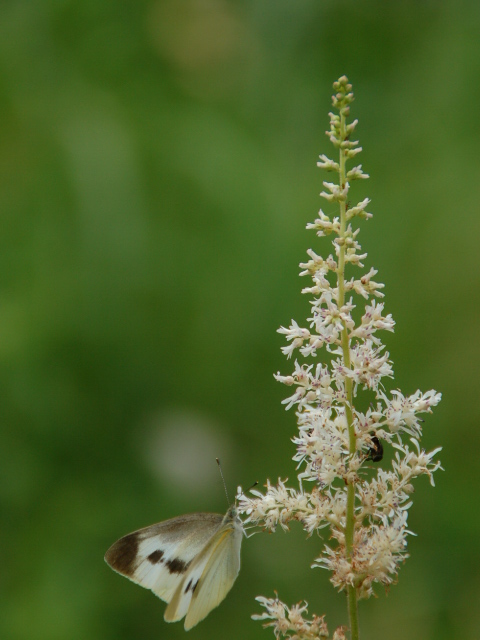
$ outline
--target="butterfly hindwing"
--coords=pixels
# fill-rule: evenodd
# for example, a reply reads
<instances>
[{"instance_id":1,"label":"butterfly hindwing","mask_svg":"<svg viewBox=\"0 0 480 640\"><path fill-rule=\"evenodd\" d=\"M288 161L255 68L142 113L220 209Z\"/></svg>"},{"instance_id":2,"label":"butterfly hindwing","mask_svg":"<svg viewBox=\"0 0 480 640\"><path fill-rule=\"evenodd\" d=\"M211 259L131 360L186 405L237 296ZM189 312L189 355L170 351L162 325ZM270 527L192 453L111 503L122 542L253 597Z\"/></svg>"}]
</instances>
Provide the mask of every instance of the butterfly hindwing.
<instances>
[{"instance_id":1,"label":"butterfly hindwing","mask_svg":"<svg viewBox=\"0 0 480 640\"><path fill-rule=\"evenodd\" d=\"M105 560L114 570L140 585L151 590L164 601L169 602L188 570L191 563L221 526L224 518L220 514L194 513L168 520L137 531L125 536L112 545L105 555Z\"/></svg>"},{"instance_id":2,"label":"butterfly hindwing","mask_svg":"<svg viewBox=\"0 0 480 640\"><path fill-rule=\"evenodd\" d=\"M201 576L207 563L215 549L215 543L219 534L218 532L196 557L179 583L166 609L164 617L167 622L172 622L180 620L187 614L192 598L193 594L198 587Z\"/></svg>"},{"instance_id":3,"label":"butterfly hindwing","mask_svg":"<svg viewBox=\"0 0 480 640\"><path fill-rule=\"evenodd\" d=\"M190 629L207 616L209 612L220 604L232 587L240 570L240 548L244 533L237 527L228 531L219 539L215 553L211 554L192 598L185 621L185 630Z\"/></svg>"},{"instance_id":4,"label":"butterfly hindwing","mask_svg":"<svg viewBox=\"0 0 480 640\"><path fill-rule=\"evenodd\" d=\"M243 526L237 516L229 510L221 527L192 562L177 588L165 612L165 620L170 622L179 620L186 615L185 626L186 630L190 629L203 619L214 608L223 600L232 586L238 574L240 566L240 550L243 533Z\"/></svg>"}]
</instances>

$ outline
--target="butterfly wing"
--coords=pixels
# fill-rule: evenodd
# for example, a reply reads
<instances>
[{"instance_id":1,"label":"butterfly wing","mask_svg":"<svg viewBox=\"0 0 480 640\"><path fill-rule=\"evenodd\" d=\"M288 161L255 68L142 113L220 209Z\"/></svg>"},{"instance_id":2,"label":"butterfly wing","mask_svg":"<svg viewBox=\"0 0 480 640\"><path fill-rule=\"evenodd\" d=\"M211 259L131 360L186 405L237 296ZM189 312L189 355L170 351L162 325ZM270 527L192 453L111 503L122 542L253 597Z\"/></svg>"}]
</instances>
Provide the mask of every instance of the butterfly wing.
<instances>
[{"instance_id":1,"label":"butterfly wing","mask_svg":"<svg viewBox=\"0 0 480 640\"><path fill-rule=\"evenodd\" d=\"M221 603L232 587L238 575L240 568L240 549L243 536L243 532L235 529L226 533L224 537L220 539L215 553L211 555L205 568L197 588L193 594L191 603L185 621L185 630L190 629L207 616L210 611Z\"/></svg>"},{"instance_id":2,"label":"butterfly wing","mask_svg":"<svg viewBox=\"0 0 480 640\"><path fill-rule=\"evenodd\" d=\"M185 629L189 630L209 614L211 610L220 604L232 587L240 568L240 550L243 533L243 526L238 518L232 518L227 514L224 523L194 560L178 586L165 612L165 620L169 622L179 620L186 615Z\"/></svg>"},{"instance_id":3,"label":"butterfly wing","mask_svg":"<svg viewBox=\"0 0 480 640\"><path fill-rule=\"evenodd\" d=\"M194 559L204 549L208 542L222 526L224 518L220 514L202 513L195 513L182 516L153 525L124 536L110 547L105 556L105 560L114 570L140 585L151 590L165 602L169 602L188 570Z\"/></svg>"}]
</instances>

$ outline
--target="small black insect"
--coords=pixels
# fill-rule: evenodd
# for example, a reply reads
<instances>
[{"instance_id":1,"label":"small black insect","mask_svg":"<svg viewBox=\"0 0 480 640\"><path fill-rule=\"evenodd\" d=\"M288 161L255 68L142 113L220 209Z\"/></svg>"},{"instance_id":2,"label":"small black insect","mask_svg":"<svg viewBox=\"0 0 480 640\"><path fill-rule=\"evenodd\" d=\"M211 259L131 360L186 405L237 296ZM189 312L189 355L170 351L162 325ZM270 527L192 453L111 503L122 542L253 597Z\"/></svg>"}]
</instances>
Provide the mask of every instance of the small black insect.
<instances>
[{"instance_id":1,"label":"small black insect","mask_svg":"<svg viewBox=\"0 0 480 640\"><path fill-rule=\"evenodd\" d=\"M374 462L378 462L382 460L384 451L383 446L381 442L377 436L371 436L371 445L368 450L368 453L366 459Z\"/></svg>"}]
</instances>

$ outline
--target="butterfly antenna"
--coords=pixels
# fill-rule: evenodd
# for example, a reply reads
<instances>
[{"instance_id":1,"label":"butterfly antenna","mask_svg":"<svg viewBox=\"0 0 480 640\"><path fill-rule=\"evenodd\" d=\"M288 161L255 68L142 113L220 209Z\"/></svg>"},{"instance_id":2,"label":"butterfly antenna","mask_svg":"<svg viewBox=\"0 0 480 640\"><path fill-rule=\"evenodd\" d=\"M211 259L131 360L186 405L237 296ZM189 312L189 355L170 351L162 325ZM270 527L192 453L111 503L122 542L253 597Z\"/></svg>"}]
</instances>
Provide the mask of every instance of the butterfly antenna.
<instances>
[{"instance_id":1,"label":"butterfly antenna","mask_svg":"<svg viewBox=\"0 0 480 640\"><path fill-rule=\"evenodd\" d=\"M230 506L231 503L230 502L226 485L222 469L221 464L219 458L216 458L216 460L219 470L222 480L224 487L225 492L228 504Z\"/></svg>"}]
</instances>

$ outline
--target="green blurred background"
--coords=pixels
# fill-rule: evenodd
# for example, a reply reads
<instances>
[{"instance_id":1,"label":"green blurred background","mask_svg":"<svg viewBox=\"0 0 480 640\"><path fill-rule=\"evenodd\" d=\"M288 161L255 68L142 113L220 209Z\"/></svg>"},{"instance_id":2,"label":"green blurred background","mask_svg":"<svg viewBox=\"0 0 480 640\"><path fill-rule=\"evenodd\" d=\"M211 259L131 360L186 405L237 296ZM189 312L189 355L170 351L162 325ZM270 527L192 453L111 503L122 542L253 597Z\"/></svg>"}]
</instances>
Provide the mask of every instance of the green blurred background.
<instances>
[{"instance_id":1,"label":"green blurred background","mask_svg":"<svg viewBox=\"0 0 480 640\"><path fill-rule=\"evenodd\" d=\"M436 490L419 480L409 523L418 536L409 540L410 557L390 593L360 604L361 629L368 640L478 638L480 625L478 415L480 172L480 3L471 1L230 0L3 0L0 4L0 496L1 505L0 636L9 640L111 640L185 637L182 624L166 625L162 601L110 571L102 554L117 537L142 526L193 510L226 511L226 501L213 457L221 456L231 495L236 485L295 476L292 457L295 416L279 404L286 391L271 375L292 370L281 354L277 326L305 318L308 306L296 268L310 246L322 254L331 248L304 229L322 204L318 196L325 175L315 166L319 153L331 153L326 136L332 82L343 73L354 83L363 165L372 179L356 185L352 198L372 197L373 220L363 226L361 241L386 288L386 308L397 320L397 332L384 338L395 364L397 387L407 393L434 388L445 394L440 407L425 422L424 447L444 446ZM260 609L253 597L275 592L288 604L307 598L312 612L326 615L331 629L346 621L345 598L333 591L326 572L308 569L322 542L294 527L290 534L258 535L243 543L241 575L224 604L191 632L189 638L274 638L249 616Z\"/></svg>"}]
</instances>

